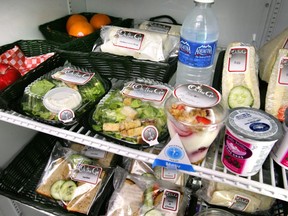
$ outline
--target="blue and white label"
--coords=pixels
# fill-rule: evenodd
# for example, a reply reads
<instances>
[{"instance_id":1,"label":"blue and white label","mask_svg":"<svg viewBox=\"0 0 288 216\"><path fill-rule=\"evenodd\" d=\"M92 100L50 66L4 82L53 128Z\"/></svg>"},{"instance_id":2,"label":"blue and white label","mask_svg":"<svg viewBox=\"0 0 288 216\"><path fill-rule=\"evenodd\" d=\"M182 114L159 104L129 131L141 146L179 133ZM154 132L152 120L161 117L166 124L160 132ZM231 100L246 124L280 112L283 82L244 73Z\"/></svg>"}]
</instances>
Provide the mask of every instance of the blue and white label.
<instances>
[{"instance_id":1,"label":"blue and white label","mask_svg":"<svg viewBox=\"0 0 288 216\"><path fill-rule=\"evenodd\" d=\"M180 40L180 45L178 57L179 61L182 63L192 67L208 67L214 64L213 63L213 62L216 49L217 45L217 41L209 43L197 43L185 40L185 39L181 37Z\"/></svg>"},{"instance_id":2,"label":"blue and white label","mask_svg":"<svg viewBox=\"0 0 288 216\"><path fill-rule=\"evenodd\" d=\"M182 143L178 134L176 134L160 153L155 160L152 165L152 168L156 167L154 166L159 166L164 167L171 170L182 170L194 172L194 169L191 164L184 147L183 147Z\"/></svg>"}]
</instances>

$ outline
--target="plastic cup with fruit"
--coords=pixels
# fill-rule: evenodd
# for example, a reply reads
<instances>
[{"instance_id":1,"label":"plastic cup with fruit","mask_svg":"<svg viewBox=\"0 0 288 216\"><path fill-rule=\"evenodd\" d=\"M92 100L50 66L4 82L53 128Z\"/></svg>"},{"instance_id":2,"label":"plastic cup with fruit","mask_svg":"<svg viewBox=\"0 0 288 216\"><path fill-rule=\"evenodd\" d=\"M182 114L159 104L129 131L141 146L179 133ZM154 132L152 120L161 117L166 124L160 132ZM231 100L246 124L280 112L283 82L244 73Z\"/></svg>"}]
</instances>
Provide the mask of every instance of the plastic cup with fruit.
<instances>
[{"instance_id":1,"label":"plastic cup with fruit","mask_svg":"<svg viewBox=\"0 0 288 216\"><path fill-rule=\"evenodd\" d=\"M189 159L192 164L200 164L206 155L210 146L218 135L227 118L228 112L221 104L221 96L219 92L210 86L199 84L186 84L178 86L174 91L174 94L166 101L165 108L167 115L167 125L171 139L177 132L185 149Z\"/></svg>"}]
</instances>

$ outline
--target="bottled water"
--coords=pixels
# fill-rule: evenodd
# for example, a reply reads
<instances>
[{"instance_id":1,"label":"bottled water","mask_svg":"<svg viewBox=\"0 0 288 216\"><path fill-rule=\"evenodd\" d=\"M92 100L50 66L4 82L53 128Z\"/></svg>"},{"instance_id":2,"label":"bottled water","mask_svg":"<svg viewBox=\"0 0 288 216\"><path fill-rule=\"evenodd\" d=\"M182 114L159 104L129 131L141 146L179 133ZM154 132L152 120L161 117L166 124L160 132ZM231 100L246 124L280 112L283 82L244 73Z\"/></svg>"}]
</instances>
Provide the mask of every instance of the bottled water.
<instances>
[{"instance_id":1,"label":"bottled water","mask_svg":"<svg viewBox=\"0 0 288 216\"><path fill-rule=\"evenodd\" d=\"M183 23L181 29L180 47L179 49L178 64L176 74L176 85L188 83L200 83L210 85L212 85L212 83L214 72L213 64L214 60L214 56L216 51L219 34L218 25L216 17L213 12L211 7L215 0L195 0L195 6L192 10L190 14L188 14Z\"/></svg>"}]
</instances>

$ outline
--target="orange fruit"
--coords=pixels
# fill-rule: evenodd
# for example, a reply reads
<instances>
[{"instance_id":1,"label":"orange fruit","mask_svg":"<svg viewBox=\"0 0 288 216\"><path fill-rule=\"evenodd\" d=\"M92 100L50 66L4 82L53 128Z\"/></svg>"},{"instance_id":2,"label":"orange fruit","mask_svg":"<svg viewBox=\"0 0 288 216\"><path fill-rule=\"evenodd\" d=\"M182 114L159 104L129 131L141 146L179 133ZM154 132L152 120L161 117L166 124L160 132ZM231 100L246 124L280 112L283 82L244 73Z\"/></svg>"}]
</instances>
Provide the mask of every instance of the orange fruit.
<instances>
[{"instance_id":1,"label":"orange fruit","mask_svg":"<svg viewBox=\"0 0 288 216\"><path fill-rule=\"evenodd\" d=\"M107 25L111 23L111 19L110 18L108 15L99 13L100 14L96 14L91 17L90 21L89 21L92 26L96 29L100 29L103 26Z\"/></svg>"},{"instance_id":2,"label":"orange fruit","mask_svg":"<svg viewBox=\"0 0 288 216\"><path fill-rule=\"evenodd\" d=\"M88 22L84 21L79 21L75 23L69 28L68 34L75 37L81 37L91 34L91 33L95 31L94 30L93 26Z\"/></svg>"},{"instance_id":3,"label":"orange fruit","mask_svg":"<svg viewBox=\"0 0 288 216\"><path fill-rule=\"evenodd\" d=\"M72 15L71 15L68 19L66 23L66 28L67 32L69 32L70 27L74 24L79 21L84 21L88 22L88 19L84 16L80 14L74 14Z\"/></svg>"}]
</instances>

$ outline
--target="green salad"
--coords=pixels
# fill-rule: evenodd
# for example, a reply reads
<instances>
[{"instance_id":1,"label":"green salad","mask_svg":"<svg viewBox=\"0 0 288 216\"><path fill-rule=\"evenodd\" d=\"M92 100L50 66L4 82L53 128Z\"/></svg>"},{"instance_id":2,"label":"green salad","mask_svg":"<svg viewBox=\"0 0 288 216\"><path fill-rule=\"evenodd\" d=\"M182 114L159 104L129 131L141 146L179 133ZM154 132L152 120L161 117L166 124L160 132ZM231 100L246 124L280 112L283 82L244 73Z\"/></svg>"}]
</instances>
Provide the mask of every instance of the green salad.
<instances>
[{"instance_id":1,"label":"green salad","mask_svg":"<svg viewBox=\"0 0 288 216\"><path fill-rule=\"evenodd\" d=\"M42 119L49 120L58 121L58 113L54 113L49 110L44 106L43 102L43 98L46 93L55 88L60 87L68 87L78 91L80 93L82 101L81 102L81 106L75 111L75 115L79 115L86 111L89 105L104 95L106 91L104 86L102 82L94 75L89 81L89 82L84 85L78 85L71 83L65 82L60 80L54 79L50 76L46 76L37 80L28 86L25 90L21 105L22 105L22 109L25 113Z\"/></svg>"},{"instance_id":2,"label":"green salad","mask_svg":"<svg viewBox=\"0 0 288 216\"><path fill-rule=\"evenodd\" d=\"M146 126L151 125L155 126L158 129L159 137L167 132L166 121L166 115L163 107L156 106L151 102L131 97L121 94L120 90L114 90L110 92L108 97L103 100L103 103L98 104L92 116L93 122L92 126L94 130L100 132L117 139L127 141L134 144L143 144L144 142L141 137L142 131Z\"/></svg>"}]
</instances>

